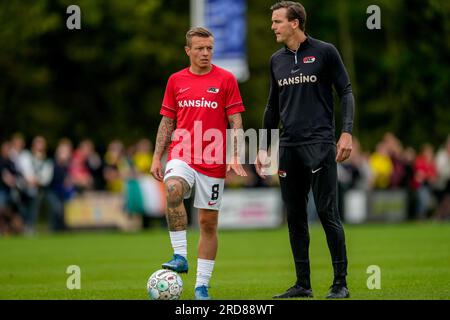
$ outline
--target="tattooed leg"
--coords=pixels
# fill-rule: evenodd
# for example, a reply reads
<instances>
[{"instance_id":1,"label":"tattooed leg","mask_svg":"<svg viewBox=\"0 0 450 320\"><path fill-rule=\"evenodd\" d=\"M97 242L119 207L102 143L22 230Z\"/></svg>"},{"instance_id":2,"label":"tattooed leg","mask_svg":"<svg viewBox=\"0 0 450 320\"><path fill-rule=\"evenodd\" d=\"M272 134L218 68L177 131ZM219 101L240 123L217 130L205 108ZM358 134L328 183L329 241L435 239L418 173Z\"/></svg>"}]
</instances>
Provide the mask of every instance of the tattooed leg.
<instances>
[{"instance_id":1,"label":"tattooed leg","mask_svg":"<svg viewBox=\"0 0 450 320\"><path fill-rule=\"evenodd\" d=\"M167 179L165 183L166 189L166 198L167 202L166 217L169 229L169 231L182 231L187 229L187 215L186 210L183 203L184 196L189 190L189 185L183 178L179 177L172 177Z\"/></svg>"}]
</instances>

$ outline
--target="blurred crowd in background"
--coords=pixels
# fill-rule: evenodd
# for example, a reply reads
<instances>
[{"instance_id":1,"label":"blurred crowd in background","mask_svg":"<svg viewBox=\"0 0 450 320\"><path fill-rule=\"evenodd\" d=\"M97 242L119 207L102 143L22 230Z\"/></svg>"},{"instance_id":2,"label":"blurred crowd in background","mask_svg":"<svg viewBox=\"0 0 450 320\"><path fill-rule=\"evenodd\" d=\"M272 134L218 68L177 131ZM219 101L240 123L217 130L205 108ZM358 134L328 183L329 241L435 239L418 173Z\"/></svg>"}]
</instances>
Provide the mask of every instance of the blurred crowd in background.
<instances>
[{"instance_id":1,"label":"blurred crowd in background","mask_svg":"<svg viewBox=\"0 0 450 320\"><path fill-rule=\"evenodd\" d=\"M64 207L66 202L86 191L102 191L126 195L125 188L126 180L149 174L152 159L153 145L149 139L143 138L133 144L126 146L121 140L114 140L109 143L104 154L99 154L93 142L87 139L75 144L67 138L60 139L54 151L49 153L46 138L42 136L33 137L30 145L26 145L26 138L19 132L8 139L1 142L0 169L0 234L33 234L39 219L45 210L50 231L61 231L66 229ZM436 149L430 144L426 144L419 150L403 146L400 140L392 133L386 133L373 151L364 150L355 137L351 157L343 163L338 165L338 181L341 201L346 191L356 189L369 191L402 189L406 191L408 196L408 211L410 219L432 219L441 220L450 219L450 137ZM278 187L278 176L269 176L265 181L257 176L253 165L246 164L247 177L238 177L232 173L228 174L226 181L227 188Z\"/></svg>"},{"instance_id":2,"label":"blurred crowd in background","mask_svg":"<svg viewBox=\"0 0 450 320\"><path fill-rule=\"evenodd\" d=\"M0 51L0 115L1 172L0 187L0 233L33 233L37 223L54 231L72 227L72 204L90 197L100 199L130 197L127 187L137 180L147 180L153 147L151 141L139 139L157 131L160 120L159 107L168 76L186 66L187 58L181 51L185 42L185 33L192 24L190 1L134 0L84 1L82 7L82 29L67 31L67 0L49 1L7 1L1 12L6 18L0 20L0 40L4 49ZM444 141L449 133L448 84L450 46L442 46L443 35L448 35L449 11L448 1L423 0L397 1L379 0L378 4L383 13L382 28L373 30L366 27L367 9L373 1L303 0L303 4L308 12L307 28L313 37L335 44L349 72L357 107L354 134L362 143L361 148L355 138L354 151L349 160L338 166L341 214L350 212L345 203L355 189L367 191L368 195L395 194L408 194L408 211L411 219L449 219L449 142ZM275 0L250 0L240 12L246 19L238 25L247 31L240 34L233 32L232 37L217 37L216 47L221 38L228 44L238 35L246 37L240 50L250 73L250 79L239 84L246 110L245 127L258 128L262 120L262 109L257 107L266 105L270 78L267 72L270 56L280 48L270 27L270 7ZM256 176L253 165L246 165L249 176L245 178L228 175L226 182L229 188L278 186L278 176L272 176L263 181ZM229 18L209 19L204 21L222 21L224 29L218 34L231 35L227 30L233 24ZM233 5L214 13L234 18L238 15ZM164 203L163 187L159 188L159 203ZM155 192L145 192L150 201L154 202ZM389 130L395 133L405 145L391 134L382 135ZM210 1L212 5L224 6L220 1ZM432 142L432 146L419 146L426 141ZM123 141L110 141L113 137L120 137ZM106 193L105 197L95 197L99 192ZM23 134L12 134L19 129Z\"/></svg>"},{"instance_id":3,"label":"blurred crowd in background","mask_svg":"<svg viewBox=\"0 0 450 320\"><path fill-rule=\"evenodd\" d=\"M436 150L431 143L424 144L419 150L403 146L401 141L392 133L387 132L371 153L361 147L357 139L353 140L353 148L350 158L338 166L338 181L341 199L347 190L354 189L369 190L402 190L406 191L408 201L407 210L410 219L423 219L432 218L441 220L450 218L450 135Z\"/></svg>"}]
</instances>

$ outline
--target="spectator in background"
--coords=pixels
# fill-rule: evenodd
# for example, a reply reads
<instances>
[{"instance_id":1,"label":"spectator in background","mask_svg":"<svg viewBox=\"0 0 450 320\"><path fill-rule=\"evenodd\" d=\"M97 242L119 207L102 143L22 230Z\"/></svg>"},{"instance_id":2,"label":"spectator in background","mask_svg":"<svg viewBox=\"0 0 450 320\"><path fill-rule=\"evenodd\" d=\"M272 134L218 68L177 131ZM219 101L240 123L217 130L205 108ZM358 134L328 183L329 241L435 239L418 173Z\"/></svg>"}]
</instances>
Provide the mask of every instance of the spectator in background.
<instances>
[{"instance_id":1,"label":"spectator in background","mask_svg":"<svg viewBox=\"0 0 450 320\"><path fill-rule=\"evenodd\" d=\"M348 160L338 164L337 168L338 178L338 199L339 211L341 215L341 219L344 219L344 201L346 192L353 189L368 191L372 188L373 183L372 174L368 158L362 151L359 140L353 137L353 149Z\"/></svg>"},{"instance_id":2,"label":"spectator in background","mask_svg":"<svg viewBox=\"0 0 450 320\"><path fill-rule=\"evenodd\" d=\"M15 133L11 138L11 142L10 146L9 157L15 164L16 168L20 170L19 167L19 158L21 153L26 152L25 147L25 140L24 136L20 133Z\"/></svg>"},{"instance_id":3,"label":"spectator in background","mask_svg":"<svg viewBox=\"0 0 450 320\"><path fill-rule=\"evenodd\" d=\"M434 186L435 186L438 203L436 214L437 219L450 219L450 135L446 142L438 151L435 159L435 163L437 172L437 177Z\"/></svg>"},{"instance_id":4,"label":"spectator in background","mask_svg":"<svg viewBox=\"0 0 450 320\"><path fill-rule=\"evenodd\" d=\"M392 163L392 173L390 179L390 188L397 189L406 187L405 185L406 165L403 158L403 148L402 143L393 133L389 132L384 135L383 141L385 145Z\"/></svg>"},{"instance_id":5,"label":"spectator in background","mask_svg":"<svg viewBox=\"0 0 450 320\"><path fill-rule=\"evenodd\" d=\"M13 163L18 172L17 179L16 183L19 189L19 190L23 191L26 187L25 182L23 175L23 168L21 167L21 163L20 159L25 157L25 158L29 156L29 150L25 149L25 140L24 136L20 133L15 133L11 138L11 142L10 146L9 157ZM22 213L22 208L21 211Z\"/></svg>"},{"instance_id":6,"label":"spectator in background","mask_svg":"<svg viewBox=\"0 0 450 320\"><path fill-rule=\"evenodd\" d=\"M10 158L10 153L11 147L10 142L6 141L1 143L0 158L0 209L6 207L11 201L11 191L16 185L16 176L18 172L13 161Z\"/></svg>"},{"instance_id":7,"label":"spectator in background","mask_svg":"<svg viewBox=\"0 0 450 320\"><path fill-rule=\"evenodd\" d=\"M96 150L94 144L91 140L90 142L92 146L91 150L87 158L87 166L93 180L93 189L98 190L104 190L105 188L105 183L103 175L103 162L102 158Z\"/></svg>"},{"instance_id":8,"label":"spectator in background","mask_svg":"<svg viewBox=\"0 0 450 320\"><path fill-rule=\"evenodd\" d=\"M348 160L340 164L338 172L339 182L345 185L346 189L359 189L367 191L371 189L373 182L372 178L372 174L368 158L363 152L360 145L359 141L354 136L353 141L353 149Z\"/></svg>"},{"instance_id":9,"label":"spectator in background","mask_svg":"<svg viewBox=\"0 0 450 320\"><path fill-rule=\"evenodd\" d=\"M24 175L23 170L20 159L30 157L30 151L26 149L26 145L24 136L20 133L16 133L12 135L11 140L9 155L9 157L14 164L15 169L17 170L16 179L16 189L12 189L12 195L14 199L16 204L22 220L27 216L27 212L26 203L28 198L26 192L26 181Z\"/></svg>"},{"instance_id":10,"label":"spectator in background","mask_svg":"<svg viewBox=\"0 0 450 320\"><path fill-rule=\"evenodd\" d=\"M0 161L0 235L16 234L21 232L23 227L23 222L17 211L18 207L16 202L17 198L13 196L15 195L18 172L13 162L10 158L10 151L11 147L10 142L5 141L1 144Z\"/></svg>"},{"instance_id":11,"label":"spectator in background","mask_svg":"<svg viewBox=\"0 0 450 320\"><path fill-rule=\"evenodd\" d=\"M148 139L143 138L138 141L136 145L136 149L133 158L133 163L134 167L139 174L144 174L148 175L150 171L153 156L152 152L153 146L152 142Z\"/></svg>"},{"instance_id":12,"label":"spectator in background","mask_svg":"<svg viewBox=\"0 0 450 320\"><path fill-rule=\"evenodd\" d=\"M65 229L64 212L64 208L65 202L75 193L75 188L69 176L69 168L73 149L72 142L64 137L59 142L54 155L54 174L47 194L47 198L50 208L50 229L53 231L60 231Z\"/></svg>"},{"instance_id":13,"label":"spectator in background","mask_svg":"<svg viewBox=\"0 0 450 320\"><path fill-rule=\"evenodd\" d=\"M432 198L432 185L436 180L437 176L436 167L434 161L434 152L433 147L429 144L425 144L422 148L421 152L415 161L415 180L417 187L417 203L416 212L417 218L422 219L426 219L428 213L431 208Z\"/></svg>"},{"instance_id":14,"label":"spectator in background","mask_svg":"<svg viewBox=\"0 0 450 320\"><path fill-rule=\"evenodd\" d=\"M378 189L385 189L389 187L390 183L391 176L393 172L393 167L391 159L389 155L388 149L384 141L378 143L376 147L376 151L371 155L369 161L371 170L373 173L374 183L374 187Z\"/></svg>"},{"instance_id":15,"label":"spectator in background","mask_svg":"<svg viewBox=\"0 0 450 320\"><path fill-rule=\"evenodd\" d=\"M87 190L90 190L94 188L94 179L91 170L91 166L96 166L101 165L101 161L95 153L94 146L91 140L87 139L81 141L78 147L74 152L69 166L69 176L75 187L77 192L81 193Z\"/></svg>"},{"instance_id":16,"label":"spectator in background","mask_svg":"<svg viewBox=\"0 0 450 320\"><path fill-rule=\"evenodd\" d=\"M125 156L123 143L119 140L114 140L109 143L107 151L104 158L104 162L105 164L103 173L106 183L106 187L107 191L116 193L120 193L124 191L124 179L128 177L132 172L132 167L126 156Z\"/></svg>"},{"instance_id":17,"label":"spectator in background","mask_svg":"<svg viewBox=\"0 0 450 320\"><path fill-rule=\"evenodd\" d=\"M24 210L25 233L30 235L34 233L35 228L38 218L41 202L45 194L53 176L53 164L47 157L46 151L47 147L46 139L41 136L36 136L32 142L31 152L21 153L19 160L21 169L26 182L26 185L23 193L24 195L24 202L25 212Z\"/></svg>"},{"instance_id":18,"label":"spectator in background","mask_svg":"<svg viewBox=\"0 0 450 320\"><path fill-rule=\"evenodd\" d=\"M166 229L165 208L165 195L164 184L156 180L151 176L150 172L153 155L153 144L148 138L141 138L135 145L130 147L128 150L131 171L127 174L125 189L125 209L131 214L138 214L142 216L142 228L148 228L156 221L158 225L162 226ZM189 215L190 213L190 208L186 208Z\"/></svg>"},{"instance_id":19,"label":"spectator in background","mask_svg":"<svg viewBox=\"0 0 450 320\"><path fill-rule=\"evenodd\" d=\"M407 199L408 203L407 206L408 218L411 219L415 218L416 202L416 192L417 186L415 182L415 167L416 151L412 147L408 147L403 150L402 154L402 158L404 162L404 170L405 172L402 185L403 185L407 193Z\"/></svg>"}]
</instances>

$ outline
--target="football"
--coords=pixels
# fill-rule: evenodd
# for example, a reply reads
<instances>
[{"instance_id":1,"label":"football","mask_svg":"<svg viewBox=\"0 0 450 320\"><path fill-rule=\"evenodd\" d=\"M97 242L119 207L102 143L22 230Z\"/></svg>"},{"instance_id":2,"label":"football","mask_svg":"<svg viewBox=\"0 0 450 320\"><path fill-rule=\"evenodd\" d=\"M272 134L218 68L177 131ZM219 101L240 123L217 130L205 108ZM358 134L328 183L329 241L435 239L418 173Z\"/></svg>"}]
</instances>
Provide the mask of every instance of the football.
<instances>
[{"instance_id":1,"label":"football","mask_svg":"<svg viewBox=\"0 0 450 320\"><path fill-rule=\"evenodd\" d=\"M182 293L183 287L183 283L181 277L175 272L170 270L162 269L153 273L148 280L147 285L147 289L148 295L151 300L178 300Z\"/></svg>"}]
</instances>

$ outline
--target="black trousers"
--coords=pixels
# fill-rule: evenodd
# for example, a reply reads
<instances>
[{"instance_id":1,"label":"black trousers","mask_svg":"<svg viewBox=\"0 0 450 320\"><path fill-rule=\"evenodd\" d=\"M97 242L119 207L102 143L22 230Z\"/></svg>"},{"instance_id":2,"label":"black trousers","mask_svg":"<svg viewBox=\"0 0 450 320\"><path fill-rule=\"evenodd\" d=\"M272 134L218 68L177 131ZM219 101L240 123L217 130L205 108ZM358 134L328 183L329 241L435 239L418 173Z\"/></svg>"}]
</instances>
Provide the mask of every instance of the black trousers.
<instances>
[{"instance_id":1,"label":"black trousers","mask_svg":"<svg viewBox=\"0 0 450 320\"><path fill-rule=\"evenodd\" d=\"M310 241L308 225L307 209L308 194L311 186L319 218L326 234L327 243L331 256L334 273L334 282L344 282L347 274L347 261L344 230L340 220L337 203L337 167L335 159L336 155L336 148L334 144L319 143L293 147L280 147L280 153L279 172L282 198L287 211L287 219L289 231L290 242L294 259L297 278L297 283L307 288L311 287L310 278L309 245Z\"/></svg>"}]
</instances>

